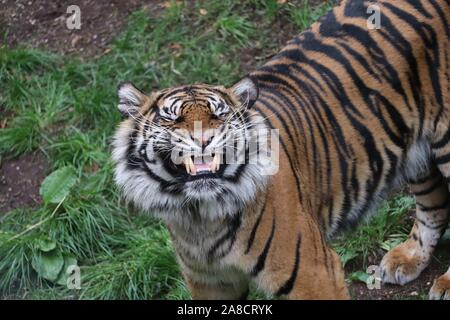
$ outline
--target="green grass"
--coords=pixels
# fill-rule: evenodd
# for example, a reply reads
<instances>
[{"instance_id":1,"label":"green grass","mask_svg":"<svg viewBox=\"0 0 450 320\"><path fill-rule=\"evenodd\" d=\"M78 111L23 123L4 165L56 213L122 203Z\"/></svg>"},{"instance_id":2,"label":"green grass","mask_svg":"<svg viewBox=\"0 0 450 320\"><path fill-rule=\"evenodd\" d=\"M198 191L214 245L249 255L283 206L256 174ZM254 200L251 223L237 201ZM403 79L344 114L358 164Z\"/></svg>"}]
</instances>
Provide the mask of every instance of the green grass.
<instances>
[{"instance_id":1,"label":"green grass","mask_svg":"<svg viewBox=\"0 0 450 320\"><path fill-rule=\"evenodd\" d=\"M386 202L379 208L377 213L371 217L368 221L362 223L354 230L340 236L335 240L333 245L335 250L341 257L344 266L349 262L355 260L360 260L364 269L367 267L367 260L370 256L379 258L382 251L386 252L406 240L412 225L412 219L408 219L407 213L414 208L414 199L409 196L397 196Z\"/></svg>"},{"instance_id":2,"label":"green grass","mask_svg":"<svg viewBox=\"0 0 450 320\"><path fill-rule=\"evenodd\" d=\"M0 161L38 150L47 156L51 172L68 165L76 169L77 183L58 208L53 204L42 204L38 208L13 210L0 217L0 296L7 298L50 299L177 299L189 298L189 294L181 278L166 230L160 223L125 206L113 183L109 143L120 117L116 109L116 87L121 80L130 80L146 91L187 83L203 82L230 85L243 76L238 55L243 49L257 47L265 54L274 52L277 34L272 31L273 22L282 17L286 28L300 31L320 17L330 5L315 7L304 1L291 1L287 4L278 4L276 0L253 0L245 2L228 0L197 1L194 6L174 3L159 17L143 11L133 13L125 30L115 39L110 52L100 57L84 59L73 56L63 56L22 46L17 48L0 47L0 89L0 104L10 115L7 128L0 130ZM408 228L397 224L412 202L407 198L399 198L385 205L380 216L336 244L336 248L345 261L365 257L379 246L386 247L405 237ZM72 290L45 278L33 268L33 263L44 254L43 243L56 245L51 253L76 259L81 269L81 290ZM253 290L251 298L264 298L261 294Z\"/></svg>"},{"instance_id":3,"label":"green grass","mask_svg":"<svg viewBox=\"0 0 450 320\"><path fill-rule=\"evenodd\" d=\"M326 11L331 7L330 3L326 3L316 6L312 6L308 0L304 0L299 6L290 6L288 10L290 15L290 17L294 24L300 29L304 29L308 27L311 23L311 21L317 21L324 13Z\"/></svg>"}]
</instances>

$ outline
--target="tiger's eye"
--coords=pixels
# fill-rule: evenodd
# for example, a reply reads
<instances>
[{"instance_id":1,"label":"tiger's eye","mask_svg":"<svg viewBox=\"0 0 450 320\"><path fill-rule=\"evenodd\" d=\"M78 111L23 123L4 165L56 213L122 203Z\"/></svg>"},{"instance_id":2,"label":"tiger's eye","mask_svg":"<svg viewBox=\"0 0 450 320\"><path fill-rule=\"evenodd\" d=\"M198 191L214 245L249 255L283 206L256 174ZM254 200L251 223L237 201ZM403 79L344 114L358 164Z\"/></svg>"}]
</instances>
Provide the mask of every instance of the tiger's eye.
<instances>
[{"instance_id":1,"label":"tiger's eye","mask_svg":"<svg viewBox=\"0 0 450 320\"><path fill-rule=\"evenodd\" d=\"M174 120L176 124L177 123L180 123L184 121L184 117L180 116L178 117Z\"/></svg>"}]
</instances>

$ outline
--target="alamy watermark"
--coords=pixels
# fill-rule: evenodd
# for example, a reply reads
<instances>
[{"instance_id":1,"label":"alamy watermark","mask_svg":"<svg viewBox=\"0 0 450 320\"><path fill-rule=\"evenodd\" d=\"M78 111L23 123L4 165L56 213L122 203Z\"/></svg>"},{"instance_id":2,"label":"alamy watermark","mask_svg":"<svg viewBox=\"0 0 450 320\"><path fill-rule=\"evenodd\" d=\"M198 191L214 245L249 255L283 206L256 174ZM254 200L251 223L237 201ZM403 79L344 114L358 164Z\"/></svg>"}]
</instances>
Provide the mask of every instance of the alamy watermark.
<instances>
[{"instance_id":1,"label":"alamy watermark","mask_svg":"<svg viewBox=\"0 0 450 320\"><path fill-rule=\"evenodd\" d=\"M377 5L372 4L374 5L369 5L366 12L369 16L367 20L367 27L369 30L380 29L381 29L381 8Z\"/></svg>"},{"instance_id":2,"label":"alamy watermark","mask_svg":"<svg viewBox=\"0 0 450 320\"><path fill-rule=\"evenodd\" d=\"M371 265L367 268L366 273L369 275L366 281L366 285L369 290L378 289L376 290L381 289L381 282L382 284L381 275L381 270L380 266L376 265Z\"/></svg>"},{"instance_id":3,"label":"alamy watermark","mask_svg":"<svg viewBox=\"0 0 450 320\"><path fill-rule=\"evenodd\" d=\"M81 11L79 6L75 5L70 5L69 7L68 5L66 12L67 14L71 14L66 20L66 25L69 30L77 29L77 30L81 29Z\"/></svg>"},{"instance_id":4,"label":"alamy watermark","mask_svg":"<svg viewBox=\"0 0 450 320\"><path fill-rule=\"evenodd\" d=\"M70 265L65 271L68 276L67 278L66 285L68 289L73 290L80 290L81 288L81 276L80 267L76 265Z\"/></svg>"},{"instance_id":5,"label":"alamy watermark","mask_svg":"<svg viewBox=\"0 0 450 320\"><path fill-rule=\"evenodd\" d=\"M214 129L210 129L202 130L202 126L200 121L196 121L192 132L186 129L168 133L171 135L170 140L166 140L162 144L160 139L155 139L150 149L157 150L161 150L170 153L170 159L173 164L178 165L184 164L188 167L195 167L199 164L207 165L209 164L213 171L217 170L222 164L233 165L248 164L257 164L260 169L260 175L273 175L277 173L279 168L279 149L280 145L278 129L261 128L255 129L242 128L226 130Z\"/></svg>"}]
</instances>

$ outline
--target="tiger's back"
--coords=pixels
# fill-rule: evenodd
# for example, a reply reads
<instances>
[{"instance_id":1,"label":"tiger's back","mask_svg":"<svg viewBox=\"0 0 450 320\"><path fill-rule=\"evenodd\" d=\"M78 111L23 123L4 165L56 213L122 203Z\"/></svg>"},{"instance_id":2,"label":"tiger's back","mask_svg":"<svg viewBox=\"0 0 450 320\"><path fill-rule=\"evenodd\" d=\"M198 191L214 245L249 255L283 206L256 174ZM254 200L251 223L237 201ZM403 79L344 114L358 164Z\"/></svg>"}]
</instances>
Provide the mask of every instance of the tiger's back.
<instances>
[{"instance_id":1,"label":"tiger's back","mask_svg":"<svg viewBox=\"0 0 450 320\"><path fill-rule=\"evenodd\" d=\"M444 133L448 129L450 100L449 93L449 5L443 1L399 1L394 4L390 1L347 1L299 36L295 38L275 57L260 69L251 74L258 83L259 95L256 108L271 121L271 126L281 128L292 170L299 178L300 194L307 195L313 212L317 213L325 230L331 234L342 228L355 225L370 210L374 203L394 187L409 179L415 179L428 172L431 155L431 142L443 134L437 127L442 126ZM380 13L380 29L367 29L368 6L375 3Z\"/></svg>"}]
</instances>

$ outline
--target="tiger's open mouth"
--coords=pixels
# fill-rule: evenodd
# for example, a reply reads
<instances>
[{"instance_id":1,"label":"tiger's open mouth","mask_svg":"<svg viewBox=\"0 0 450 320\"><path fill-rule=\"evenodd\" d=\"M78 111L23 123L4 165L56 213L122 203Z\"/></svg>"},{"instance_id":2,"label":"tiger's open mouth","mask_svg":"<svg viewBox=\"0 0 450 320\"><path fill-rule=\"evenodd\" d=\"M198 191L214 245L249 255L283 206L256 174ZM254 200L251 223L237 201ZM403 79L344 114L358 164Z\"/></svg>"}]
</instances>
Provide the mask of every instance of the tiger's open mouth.
<instances>
[{"instance_id":1,"label":"tiger's open mouth","mask_svg":"<svg viewBox=\"0 0 450 320\"><path fill-rule=\"evenodd\" d=\"M220 154L217 153L210 156L188 156L183 159L183 163L187 174L194 176L198 174L202 174L215 173L219 171L221 164L221 159Z\"/></svg>"}]
</instances>

